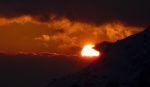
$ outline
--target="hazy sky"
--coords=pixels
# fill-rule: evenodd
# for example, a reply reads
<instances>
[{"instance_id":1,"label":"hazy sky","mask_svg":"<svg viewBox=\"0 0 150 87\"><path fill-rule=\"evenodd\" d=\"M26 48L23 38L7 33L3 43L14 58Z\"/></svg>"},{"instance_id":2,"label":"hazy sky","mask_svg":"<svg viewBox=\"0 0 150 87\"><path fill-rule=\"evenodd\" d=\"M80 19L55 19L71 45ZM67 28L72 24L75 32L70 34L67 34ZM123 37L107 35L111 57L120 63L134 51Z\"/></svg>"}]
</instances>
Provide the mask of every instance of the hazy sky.
<instances>
[{"instance_id":1,"label":"hazy sky","mask_svg":"<svg viewBox=\"0 0 150 87\"><path fill-rule=\"evenodd\" d=\"M119 39L121 39L133 34L139 32L146 27L148 27L150 23L150 10L149 12L150 7L149 5L150 1L148 0L136 1L138 0L79 0L35 0L37 1L29 0L1 0L0 3L0 51L5 51L10 53L19 52L55 52L71 54L78 53L84 45L89 43L96 44L105 40L113 42Z\"/></svg>"}]
</instances>

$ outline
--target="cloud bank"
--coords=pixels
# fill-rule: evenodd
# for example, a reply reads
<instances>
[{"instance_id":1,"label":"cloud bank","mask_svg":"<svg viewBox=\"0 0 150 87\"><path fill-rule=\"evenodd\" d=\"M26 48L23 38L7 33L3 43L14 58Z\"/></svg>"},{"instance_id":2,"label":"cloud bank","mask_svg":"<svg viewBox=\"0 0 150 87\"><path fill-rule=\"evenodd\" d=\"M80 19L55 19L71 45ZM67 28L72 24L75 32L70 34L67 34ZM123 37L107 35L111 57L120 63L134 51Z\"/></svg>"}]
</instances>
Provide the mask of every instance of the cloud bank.
<instances>
[{"instance_id":1,"label":"cloud bank","mask_svg":"<svg viewBox=\"0 0 150 87\"><path fill-rule=\"evenodd\" d=\"M145 28L141 27L133 26L128 26L120 22L112 22L99 25L86 23L84 22L75 22L70 20L66 18L62 18L55 20L50 21L46 23L43 23L33 19L31 16L23 16L21 17L16 18L18 17L12 19L0 18L0 42L1 40L0 46L1 50L0 51L13 52L40 52L54 52L72 54L80 54L80 52L83 46L87 44L96 44L105 41L115 42L116 41L124 38L141 31Z\"/></svg>"},{"instance_id":2,"label":"cloud bank","mask_svg":"<svg viewBox=\"0 0 150 87\"><path fill-rule=\"evenodd\" d=\"M98 24L102 24L114 21L120 21L128 25L136 26L140 26L145 27L149 26L150 22L150 14L149 9L150 9L149 5L150 1L148 0L136 1L138 0L112 0L114 1L106 0L61 0L43 0L45 1L39 0L34 1L32 0L7 0L1 0L0 3L1 8L0 9L0 15L1 17L10 18L19 17L24 15L28 15L41 22L46 22L63 17L67 18L72 21L78 21L91 23Z\"/></svg>"},{"instance_id":3,"label":"cloud bank","mask_svg":"<svg viewBox=\"0 0 150 87\"><path fill-rule=\"evenodd\" d=\"M91 44L95 44L99 43L103 41L107 41L114 42L120 39L122 39L131 35L139 32L143 30L144 28L149 26L150 22L149 1L147 0L138 1L134 0L130 1L131 0L115 0L111 1L105 0L61 0L43 0L45 1L39 0L34 1L28 0L1 0L0 3L0 43L0 51L5 51L10 53L15 52L55 52L73 54L78 54L84 45L91 43Z\"/></svg>"}]
</instances>

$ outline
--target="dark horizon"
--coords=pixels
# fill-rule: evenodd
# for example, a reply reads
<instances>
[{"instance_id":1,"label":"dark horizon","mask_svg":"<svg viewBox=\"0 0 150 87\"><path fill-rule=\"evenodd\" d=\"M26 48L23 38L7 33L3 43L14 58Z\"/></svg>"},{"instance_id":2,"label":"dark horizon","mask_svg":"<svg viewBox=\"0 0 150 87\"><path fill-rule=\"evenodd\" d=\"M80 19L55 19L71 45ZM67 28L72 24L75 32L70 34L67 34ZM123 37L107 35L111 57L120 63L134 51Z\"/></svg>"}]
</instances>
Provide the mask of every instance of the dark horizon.
<instances>
[{"instance_id":1,"label":"dark horizon","mask_svg":"<svg viewBox=\"0 0 150 87\"><path fill-rule=\"evenodd\" d=\"M78 56L57 55L53 54L36 54L38 55L30 54L26 54L22 53L13 55L4 53L0 53L0 71L1 69L0 76L0 87L11 87L9 86L18 87L43 87L51 81L55 81L54 80L69 74L72 74L77 72L84 68L94 61L96 59L84 59Z\"/></svg>"}]
</instances>

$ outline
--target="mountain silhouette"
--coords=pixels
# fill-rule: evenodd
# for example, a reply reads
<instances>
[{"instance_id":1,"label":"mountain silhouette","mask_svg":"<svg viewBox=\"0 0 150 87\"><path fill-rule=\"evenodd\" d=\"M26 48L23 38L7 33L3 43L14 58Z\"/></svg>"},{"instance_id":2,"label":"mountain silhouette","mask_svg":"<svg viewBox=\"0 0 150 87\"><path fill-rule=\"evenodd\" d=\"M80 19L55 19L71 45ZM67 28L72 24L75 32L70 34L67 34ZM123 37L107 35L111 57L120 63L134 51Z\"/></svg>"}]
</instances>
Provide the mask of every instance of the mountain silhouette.
<instances>
[{"instance_id":1,"label":"mountain silhouette","mask_svg":"<svg viewBox=\"0 0 150 87\"><path fill-rule=\"evenodd\" d=\"M101 56L91 64L89 66L77 73L72 75L65 76L61 78L51 82L46 86L44 87L150 87L150 28L148 28L140 33L133 35L130 36L122 40L118 40L117 42L113 43L105 42L101 44L97 45L96 49L98 49L101 51L103 51Z\"/></svg>"}]
</instances>

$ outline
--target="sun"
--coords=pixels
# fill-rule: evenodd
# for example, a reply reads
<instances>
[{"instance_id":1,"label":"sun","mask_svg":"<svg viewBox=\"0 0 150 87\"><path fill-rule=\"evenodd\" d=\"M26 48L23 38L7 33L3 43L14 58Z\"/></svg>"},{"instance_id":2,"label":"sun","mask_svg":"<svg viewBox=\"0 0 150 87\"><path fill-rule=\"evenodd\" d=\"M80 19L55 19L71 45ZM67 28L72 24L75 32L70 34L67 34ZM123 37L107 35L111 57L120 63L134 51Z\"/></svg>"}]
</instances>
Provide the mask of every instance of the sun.
<instances>
[{"instance_id":1,"label":"sun","mask_svg":"<svg viewBox=\"0 0 150 87\"><path fill-rule=\"evenodd\" d=\"M96 50L92 48L95 47L94 45L90 44L86 45L83 47L83 48L81 52L81 55L87 57L96 57L100 55L100 54L101 53Z\"/></svg>"}]
</instances>

